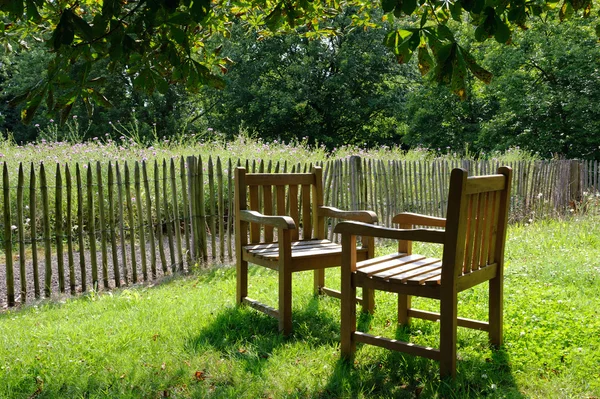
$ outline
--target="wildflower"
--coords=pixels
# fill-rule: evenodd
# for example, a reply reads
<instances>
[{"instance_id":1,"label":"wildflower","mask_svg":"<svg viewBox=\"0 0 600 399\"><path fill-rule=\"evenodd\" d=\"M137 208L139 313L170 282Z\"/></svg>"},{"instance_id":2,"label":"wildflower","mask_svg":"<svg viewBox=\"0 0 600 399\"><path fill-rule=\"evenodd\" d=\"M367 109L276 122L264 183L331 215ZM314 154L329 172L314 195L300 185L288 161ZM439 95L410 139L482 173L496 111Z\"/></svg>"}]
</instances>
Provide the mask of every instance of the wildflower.
<instances>
[{"instance_id":1,"label":"wildflower","mask_svg":"<svg viewBox=\"0 0 600 399\"><path fill-rule=\"evenodd\" d=\"M211 132L215 129L209 127L208 129L207 127L207 131Z\"/></svg>"},{"instance_id":2,"label":"wildflower","mask_svg":"<svg viewBox=\"0 0 600 399\"><path fill-rule=\"evenodd\" d=\"M497 385L495 384L491 384L490 388L493 390L496 390L497 389Z\"/></svg>"},{"instance_id":3,"label":"wildflower","mask_svg":"<svg viewBox=\"0 0 600 399\"><path fill-rule=\"evenodd\" d=\"M488 378L487 374L482 374L481 377L483 379L487 379Z\"/></svg>"},{"instance_id":4,"label":"wildflower","mask_svg":"<svg viewBox=\"0 0 600 399\"><path fill-rule=\"evenodd\" d=\"M50 123L54 123L54 120L52 119L49 120Z\"/></svg>"},{"instance_id":5,"label":"wildflower","mask_svg":"<svg viewBox=\"0 0 600 399\"><path fill-rule=\"evenodd\" d=\"M17 229L17 226L15 225L11 225L11 230L13 231Z\"/></svg>"},{"instance_id":6,"label":"wildflower","mask_svg":"<svg viewBox=\"0 0 600 399\"><path fill-rule=\"evenodd\" d=\"M73 115L73 119L77 119L77 115Z\"/></svg>"},{"instance_id":7,"label":"wildflower","mask_svg":"<svg viewBox=\"0 0 600 399\"><path fill-rule=\"evenodd\" d=\"M39 124L36 124L34 125L36 128L40 126Z\"/></svg>"}]
</instances>

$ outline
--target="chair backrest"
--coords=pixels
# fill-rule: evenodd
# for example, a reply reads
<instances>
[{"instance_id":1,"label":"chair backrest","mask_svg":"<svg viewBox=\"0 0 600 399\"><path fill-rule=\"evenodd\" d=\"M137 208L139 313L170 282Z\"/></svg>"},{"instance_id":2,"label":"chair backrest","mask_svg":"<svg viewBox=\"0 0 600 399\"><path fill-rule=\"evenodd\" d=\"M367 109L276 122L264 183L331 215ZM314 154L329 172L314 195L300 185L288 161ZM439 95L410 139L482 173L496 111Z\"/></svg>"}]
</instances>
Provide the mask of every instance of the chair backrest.
<instances>
[{"instance_id":1,"label":"chair backrest","mask_svg":"<svg viewBox=\"0 0 600 399\"><path fill-rule=\"evenodd\" d=\"M257 211L265 215L281 215L290 216L294 221L297 228L292 233L292 240L319 238L324 240L325 236L324 217L319 216L316 209L323 204L322 169L318 166L314 166L310 173L247 173L244 167L235 168L235 196L236 210L250 210ZM273 227L249 222L250 238L250 243L271 242L275 240ZM247 234L247 231L239 231L235 234ZM235 226L241 229L243 226Z\"/></svg>"},{"instance_id":2,"label":"chair backrest","mask_svg":"<svg viewBox=\"0 0 600 399\"><path fill-rule=\"evenodd\" d=\"M454 169L451 174L446 222L446 234L447 240L444 247L442 281L459 276L465 275L491 264L497 263L500 268L503 264L512 175L511 167L499 167L497 174L484 176L468 177L468 172L463 169Z\"/></svg>"}]
</instances>

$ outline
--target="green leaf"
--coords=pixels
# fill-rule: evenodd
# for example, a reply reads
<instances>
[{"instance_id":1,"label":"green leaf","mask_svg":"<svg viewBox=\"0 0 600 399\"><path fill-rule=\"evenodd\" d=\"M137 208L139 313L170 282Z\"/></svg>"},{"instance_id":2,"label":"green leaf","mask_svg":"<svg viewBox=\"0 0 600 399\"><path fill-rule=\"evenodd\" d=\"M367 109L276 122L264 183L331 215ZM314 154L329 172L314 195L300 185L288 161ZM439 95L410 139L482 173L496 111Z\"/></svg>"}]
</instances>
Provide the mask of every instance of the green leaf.
<instances>
[{"instance_id":1,"label":"green leaf","mask_svg":"<svg viewBox=\"0 0 600 399\"><path fill-rule=\"evenodd\" d=\"M176 43L180 45L185 45L187 41L187 37L184 31L181 29L177 27L172 27L171 30L171 34Z\"/></svg>"},{"instance_id":2,"label":"green leaf","mask_svg":"<svg viewBox=\"0 0 600 399\"><path fill-rule=\"evenodd\" d=\"M453 60L452 61L452 77L450 87L452 91L460 97L460 99L464 101L467 97L466 86L467 71L465 63L462 56L460 52L456 52Z\"/></svg>"},{"instance_id":3,"label":"green leaf","mask_svg":"<svg viewBox=\"0 0 600 399\"><path fill-rule=\"evenodd\" d=\"M418 67L421 75L426 75L431 69L433 65L433 60L428 50L425 46L420 46L418 50Z\"/></svg>"},{"instance_id":4,"label":"green leaf","mask_svg":"<svg viewBox=\"0 0 600 399\"><path fill-rule=\"evenodd\" d=\"M462 9L462 5L460 1L455 1L454 3L450 5L450 11L453 19L458 22L461 22Z\"/></svg>"},{"instance_id":5,"label":"green leaf","mask_svg":"<svg viewBox=\"0 0 600 399\"><path fill-rule=\"evenodd\" d=\"M493 75L488 71L479 65L468 51L461 47L459 49L468 68L474 75L476 77L480 80L487 84L490 83Z\"/></svg>"},{"instance_id":6,"label":"green leaf","mask_svg":"<svg viewBox=\"0 0 600 399\"><path fill-rule=\"evenodd\" d=\"M595 31L598 38L600 39L600 24L597 24L595 28Z\"/></svg>"},{"instance_id":7,"label":"green leaf","mask_svg":"<svg viewBox=\"0 0 600 399\"><path fill-rule=\"evenodd\" d=\"M35 22L37 22L41 21L41 17L38 11L38 9L34 1L32 0L26 0L27 10L27 14L29 19Z\"/></svg>"},{"instance_id":8,"label":"green leaf","mask_svg":"<svg viewBox=\"0 0 600 399\"><path fill-rule=\"evenodd\" d=\"M45 88L34 95L32 95L21 112L21 117L22 121L26 126L30 123L34 116L40 104L42 99L46 93L46 88ZM34 92L29 93L34 94Z\"/></svg>"},{"instance_id":9,"label":"green leaf","mask_svg":"<svg viewBox=\"0 0 600 399\"><path fill-rule=\"evenodd\" d=\"M384 13L388 13L392 11L393 11L396 6L397 2L397 0L382 0L381 3L382 8L384 12Z\"/></svg>"},{"instance_id":10,"label":"green leaf","mask_svg":"<svg viewBox=\"0 0 600 399\"><path fill-rule=\"evenodd\" d=\"M488 36L487 37L487 33L484 24L480 24L476 29L474 35L475 39L480 42L482 42L486 40Z\"/></svg>"},{"instance_id":11,"label":"green leaf","mask_svg":"<svg viewBox=\"0 0 600 399\"><path fill-rule=\"evenodd\" d=\"M104 95L93 89L90 92L90 93L93 99L98 103L106 108L111 108L114 106L113 105Z\"/></svg>"},{"instance_id":12,"label":"green leaf","mask_svg":"<svg viewBox=\"0 0 600 399\"><path fill-rule=\"evenodd\" d=\"M403 0L401 8L403 12L407 15L411 15L413 13L417 6L417 0Z\"/></svg>"},{"instance_id":13,"label":"green leaf","mask_svg":"<svg viewBox=\"0 0 600 399\"><path fill-rule=\"evenodd\" d=\"M501 43L502 44L506 43L510 40L511 36L511 32L508 26L498 17L496 17L496 30L494 36L497 42Z\"/></svg>"},{"instance_id":14,"label":"green leaf","mask_svg":"<svg viewBox=\"0 0 600 399\"><path fill-rule=\"evenodd\" d=\"M440 39L444 39L453 42L455 41L453 33L451 31L446 25L441 24L437 26L437 30L438 36Z\"/></svg>"},{"instance_id":15,"label":"green leaf","mask_svg":"<svg viewBox=\"0 0 600 399\"><path fill-rule=\"evenodd\" d=\"M80 17L72 12L72 16L71 16L73 24L76 29L85 40L89 42L94 39L94 35L92 27L85 21Z\"/></svg>"}]
</instances>

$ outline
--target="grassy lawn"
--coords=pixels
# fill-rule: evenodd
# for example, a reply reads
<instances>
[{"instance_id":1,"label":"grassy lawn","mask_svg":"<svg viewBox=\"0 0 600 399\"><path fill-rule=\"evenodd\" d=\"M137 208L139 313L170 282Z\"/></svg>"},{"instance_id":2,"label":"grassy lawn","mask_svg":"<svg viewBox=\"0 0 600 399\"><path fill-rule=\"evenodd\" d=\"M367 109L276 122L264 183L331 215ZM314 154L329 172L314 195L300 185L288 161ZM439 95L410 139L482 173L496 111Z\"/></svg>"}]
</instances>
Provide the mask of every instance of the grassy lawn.
<instances>
[{"instance_id":1,"label":"grassy lawn","mask_svg":"<svg viewBox=\"0 0 600 399\"><path fill-rule=\"evenodd\" d=\"M174 278L154 287L141 286L104 294L34 305L0 314L0 398L83 398L112 397L153 398L166 397L285 398L330 398L499 397L592 398L600 395L600 225L598 218L589 217L566 222L551 221L511 227L508 236L505 293L505 345L499 352L488 349L486 333L459 328L458 378L453 382L438 380L438 363L373 347L359 346L353 366L339 361L339 301L332 298L315 298L311 295L312 273L301 273L294 277L294 334L287 339L278 334L276 321L253 310L236 308L233 304L235 285L234 268L224 267L191 276ZM361 326L391 337L411 337L416 343L437 345L437 323L416 320L409 329L398 328L395 322L395 297L377 292L377 311L371 321L362 315ZM252 268L250 295L275 306L276 274L262 268ZM459 315L485 318L486 286L460 294ZM331 286L336 286L340 274L335 271L327 272ZM434 303L417 300L416 305L430 310ZM430 247L417 247L422 251L436 251Z\"/></svg>"}]
</instances>

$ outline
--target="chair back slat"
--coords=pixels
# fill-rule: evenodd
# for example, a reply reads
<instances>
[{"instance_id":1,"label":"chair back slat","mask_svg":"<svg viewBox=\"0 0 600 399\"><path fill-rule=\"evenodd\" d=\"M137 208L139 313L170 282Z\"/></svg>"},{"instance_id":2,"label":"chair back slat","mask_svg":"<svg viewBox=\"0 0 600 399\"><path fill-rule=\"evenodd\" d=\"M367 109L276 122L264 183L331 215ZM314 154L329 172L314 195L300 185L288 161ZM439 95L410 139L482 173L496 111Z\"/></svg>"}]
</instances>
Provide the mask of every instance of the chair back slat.
<instances>
[{"instance_id":1,"label":"chair back slat","mask_svg":"<svg viewBox=\"0 0 600 399\"><path fill-rule=\"evenodd\" d=\"M312 231L311 206L311 200L310 196L311 192L311 185L301 185L301 198L302 202L301 206L302 212L302 224L303 240L310 240L312 237Z\"/></svg>"},{"instance_id":2,"label":"chair back slat","mask_svg":"<svg viewBox=\"0 0 600 399\"><path fill-rule=\"evenodd\" d=\"M288 191L289 214L292 218L296 224L297 228L291 232L291 239L296 242L299 238L299 226L300 228L299 219L299 215L298 192L298 185L293 184L289 186Z\"/></svg>"},{"instance_id":3,"label":"chair back slat","mask_svg":"<svg viewBox=\"0 0 600 399\"><path fill-rule=\"evenodd\" d=\"M249 192L250 210L256 211L260 211L259 204L259 199L258 186L249 186ZM260 224L256 223L250 223L250 243L256 243L260 242Z\"/></svg>"},{"instance_id":4,"label":"chair back slat","mask_svg":"<svg viewBox=\"0 0 600 399\"><path fill-rule=\"evenodd\" d=\"M494 263L496 259L495 256L495 246L494 244L497 240L497 234L499 218L495 216L493 223L491 227L490 236L491 234L490 241L488 259L488 264ZM496 191L493 195L493 200L492 211L494 215L498 215L500 208L500 193Z\"/></svg>"},{"instance_id":5,"label":"chair back slat","mask_svg":"<svg viewBox=\"0 0 600 399\"><path fill-rule=\"evenodd\" d=\"M273 215L273 209L274 205L273 200L273 187L269 185L265 185L263 188L263 209L262 213L266 215ZM273 226L264 226L264 242L273 242Z\"/></svg>"},{"instance_id":6,"label":"chair back slat","mask_svg":"<svg viewBox=\"0 0 600 399\"><path fill-rule=\"evenodd\" d=\"M449 200L460 202L453 205L449 204L447 232L456 248L443 248L451 255L444 258L446 263L453 260L454 276L469 274L489 265L498 262L504 249L504 232L506 228L508 207L508 196L512 171L508 168L500 168L498 174L489 176L467 177L467 171L460 169L453 171L454 177L451 181ZM463 234L463 238L455 238Z\"/></svg>"}]
</instances>

